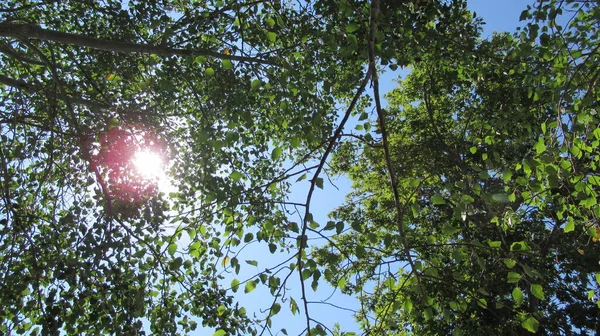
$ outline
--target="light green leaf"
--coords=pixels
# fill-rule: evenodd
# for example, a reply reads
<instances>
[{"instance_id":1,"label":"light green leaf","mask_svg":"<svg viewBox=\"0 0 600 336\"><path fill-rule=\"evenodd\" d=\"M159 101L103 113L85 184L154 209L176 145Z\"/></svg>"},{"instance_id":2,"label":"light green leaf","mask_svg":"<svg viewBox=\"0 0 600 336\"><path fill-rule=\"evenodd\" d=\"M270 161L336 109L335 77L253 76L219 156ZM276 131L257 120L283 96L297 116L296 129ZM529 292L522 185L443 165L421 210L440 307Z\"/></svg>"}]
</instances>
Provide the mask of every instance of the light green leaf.
<instances>
[{"instance_id":1,"label":"light green leaf","mask_svg":"<svg viewBox=\"0 0 600 336\"><path fill-rule=\"evenodd\" d=\"M501 241L488 241L488 245L492 248L500 248L501 246Z\"/></svg>"},{"instance_id":2,"label":"light green leaf","mask_svg":"<svg viewBox=\"0 0 600 336\"><path fill-rule=\"evenodd\" d=\"M574 221L572 217L568 217L567 222L565 225L564 232L567 233L575 230L575 225Z\"/></svg>"},{"instance_id":3,"label":"light green leaf","mask_svg":"<svg viewBox=\"0 0 600 336\"><path fill-rule=\"evenodd\" d=\"M260 87L262 84L261 80L257 79L256 79L251 82L251 89L255 90L256 89L260 88Z\"/></svg>"},{"instance_id":4,"label":"light green leaf","mask_svg":"<svg viewBox=\"0 0 600 336\"><path fill-rule=\"evenodd\" d=\"M507 267L507 268L511 269L516 265L516 261L512 259L507 258L506 257L503 261Z\"/></svg>"},{"instance_id":5,"label":"light green leaf","mask_svg":"<svg viewBox=\"0 0 600 336\"><path fill-rule=\"evenodd\" d=\"M290 309L293 315L295 315L298 311L298 306L296 302L293 298L290 298Z\"/></svg>"},{"instance_id":6,"label":"light green leaf","mask_svg":"<svg viewBox=\"0 0 600 336\"><path fill-rule=\"evenodd\" d=\"M272 160L276 160L280 158L282 155L283 154L283 150L281 148L277 147L273 149L271 155Z\"/></svg>"},{"instance_id":7,"label":"light green leaf","mask_svg":"<svg viewBox=\"0 0 600 336\"><path fill-rule=\"evenodd\" d=\"M204 73L206 74L204 75L211 77L215 75L215 73L214 69L209 67L210 68L206 68Z\"/></svg>"},{"instance_id":8,"label":"light green leaf","mask_svg":"<svg viewBox=\"0 0 600 336\"><path fill-rule=\"evenodd\" d=\"M273 32L268 32L267 34L267 38L272 42L276 42L277 38L277 34Z\"/></svg>"},{"instance_id":9,"label":"light green leaf","mask_svg":"<svg viewBox=\"0 0 600 336\"><path fill-rule=\"evenodd\" d=\"M233 292L237 292L237 291L239 288L240 281L237 279L233 279L231 282L231 287Z\"/></svg>"},{"instance_id":10,"label":"light green leaf","mask_svg":"<svg viewBox=\"0 0 600 336\"><path fill-rule=\"evenodd\" d=\"M532 294L536 297L542 300L546 299L545 298L545 295L544 295L542 286L538 284L531 284L530 289Z\"/></svg>"},{"instance_id":11,"label":"light green leaf","mask_svg":"<svg viewBox=\"0 0 600 336\"><path fill-rule=\"evenodd\" d=\"M518 304L516 305L521 305L523 301L523 292L517 287L515 287L512 292L512 296L515 301Z\"/></svg>"},{"instance_id":12,"label":"light green leaf","mask_svg":"<svg viewBox=\"0 0 600 336\"><path fill-rule=\"evenodd\" d=\"M213 335L214 336L224 336L226 335L226 331L225 331L221 329L220 329L216 331L215 332Z\"/></svg>"},{"instance_id":13,"label":"light green leaf","mask_svg":"<svg viewBox=\"0 0 600 336\"><path fill-rule=\"evenodd\" d=\"M194 62L199 64L203 64L206 63L207 59L205 56L198 56L194 58Z\"/></svg>"},{"instance_id":14,"label":"light green leaf","mask_svg":"<svg viewBox=\"0 0 600 336\"><path fill-rule=\"evenodd\" d=\"M270 316L274 316L274 315L278 314L281 309L281 305L278 303L274 303L272 307Z\"/></svg>"},{"instance_id":15,"label":"light green leaf","mask_svg":"<svg viewBox=\"0 0 600 336\"><path fill-rule=\"evenodd\" d=\"M524 321L522 323L523 328L524 328L532 333L536 333L537 331L539 326L539 322L534 318L533 317L529 317Z\"/></svg>"},{"instance_id":16,"label":"light green leaf","mask_svg":"<svg viewBox=\"0 0 600 336\"><path fill-rule=\"evenodd\" d=\"M514 272L509 272L507 277L508 281L508 283L516 283L520 281L521 277L522 276L518 273Z\"/></svg>"},{"instance_id":17,"label":"light green leaf","mask_svg":"<svg viewBox=\"0 0 600 336\"><path fill-rule=\"evenodd\" d=\"M244 291L245 293L249 293L253 291L256 287L256 285L255 281L250 281L246 283Z\"/></svg>"},{"instance_id":18,"label":"light green leaf","mask_svg":"<svg viewBox=\"0 0 600 336\"><path fill-rule=\"evenodd\" d=\"M413 307L413 303L410 299L406 301L405 300L404 307L405 311L408 313L410 313L412 311Z\"/></svg>"},{"instance_id":19,"label":"light green leaf","mask_svg":"<svg viewBox=\"0 0 600 336\"><path fill-rule=\"evenodd\" d=\"M168 247L168 251L169 255L173 256L176 253L177 249L177 244L175 243L171 243Z\"/></svg>"},{"instance_id":20,"label":"light green leaf","mask_svg":"<svg viewBox=\"0 0 600 336\"><path fill-rule=\"evenodd\" d=\"M193 228L188 228L187 230L190 240L193 240L195 238L196 234L196 230Z\"/></svg>"},{"instance_id":21,"label":"light green leaf","mask_svg":"<svg viewBox=\"0 0 600 336\"><path fill-rule=\"evenodd\" d=\"M245 176L240 172L236 171L235 171L230 174L230 178L235 182L237 182Z\"/></svg>"},{"instance_id":22,"label":"light green leaf","mask_svg":"<svg viewBox=\"0 0 600 336\"><path fill-rule=\"evenodd\" d=\"M274 19L270 18L266 18L264 21L269 27L273 27L275 25L276 21Z\"/></svg>"},{"instance_id":23,"label":"light green leaf","mask_svg":"<svg viewBox=\"0 0 600 336\"><path fill-rule=\"evenodd\" d=\"M253 266L257 266L258 264L259 263L255 260L245 260L246 263Z\"/></svg>"},{"instance_id":24,"label":"light green leaf","mask_svg":"<svg viewBox=\"0 0 600 336\"><path fill-rule=\"evenodd\" d=\"M230 60L226 59L223 59L222 62L222 66L226 69L233 69L233 64Z\"/></svg>"}]
</instances>

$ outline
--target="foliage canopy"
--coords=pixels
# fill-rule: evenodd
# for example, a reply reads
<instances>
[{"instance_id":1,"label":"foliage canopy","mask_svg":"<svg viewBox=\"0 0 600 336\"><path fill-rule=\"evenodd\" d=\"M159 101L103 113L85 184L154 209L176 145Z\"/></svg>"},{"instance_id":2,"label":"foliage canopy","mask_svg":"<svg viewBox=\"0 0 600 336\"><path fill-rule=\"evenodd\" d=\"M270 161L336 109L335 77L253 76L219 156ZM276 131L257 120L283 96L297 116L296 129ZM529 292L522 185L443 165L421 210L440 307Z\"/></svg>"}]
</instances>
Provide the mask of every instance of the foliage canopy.
<instances>
[{"instance_id":1,"label":"foliage canopy","mask_svg":"<svg viewBox=\"0 0 600 336\"><path fill-rule=\"evenodd\" d=\"M0 322L2 334L189 334L201 324L216 330L215 335L270 334L276 314L287 308L305 324L304 335L353 335L318 321L310 312L310 290L326 283L361 303L355 315L362 333L369 335L506 334L588 334L600 330L600 261L599 148L600 6L592 1L539 0L520 14L523 27L514 34L498 33L487 39L481 38L482 21L460 0L334 0L294 2L274 1L108 1L7 1L0 5L0 176ZM328 188L327 177L338 173L352 179L352 190L344 204L330 213L331 221L318 224L310 209L315 190ZM168 191L134 169L133 156L143 150L161 153L173 184ZM237 277L262 262L243 255L249 244L263 245L284 261L249 278ZM248 314L232 294L251 291L265 286L272 295L262 312ZM382 105L378 76L387 70L410 69ZM292 186L309 185L304 203L290 202ZM299 294L288 290L291 275L299 278Z\"/></svg>"}]
</instances>

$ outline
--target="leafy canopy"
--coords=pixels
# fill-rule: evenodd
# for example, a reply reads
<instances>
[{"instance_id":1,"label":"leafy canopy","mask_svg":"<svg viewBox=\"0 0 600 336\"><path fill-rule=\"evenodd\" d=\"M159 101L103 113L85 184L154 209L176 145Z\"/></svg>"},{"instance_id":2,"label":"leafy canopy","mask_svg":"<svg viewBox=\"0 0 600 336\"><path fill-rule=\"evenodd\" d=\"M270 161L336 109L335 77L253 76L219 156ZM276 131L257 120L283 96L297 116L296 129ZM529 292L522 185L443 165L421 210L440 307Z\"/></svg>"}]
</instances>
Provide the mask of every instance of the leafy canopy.
<instances>
[{"instance_id":1,"label":"leafy canopy","mask_svg":"<svg viewBox=\"0 0 600 336\"><path fill-rule=\"evenodd\" d=\"M189 334L201 324L219 335L272 334L276 315L284 309L297 316L307 335L352 335L351 326L327 326L311 314L310 290L326 283L361 302L355 316L364 334L452 334L591 333L598 328L599 255L598 154L598 22L600 7L591 1L540 1L520 14L524 27L514 34L500 33L482 40L480 20L460 1L325 0L295 3L278 1L107 1L7 1L0 5L0 176L0 332L7 334ZM352 192L327 223L318 223L310 210L314 192L329 188L327 176L342 173L353 181ZM160 155L168 171L170 188L136 170L135 155L149 152ZM411 69L382 106L378 78L384 70ZM271 293L262 311L248 313L235 298L262 288ZM243 252L249 244L262 245L282 261L272 266ZM304 202L290 202L290 192L295 185L309 185ZM288 291L292 275L299 281L298 291Z\"/></svg>"}]
</instances>

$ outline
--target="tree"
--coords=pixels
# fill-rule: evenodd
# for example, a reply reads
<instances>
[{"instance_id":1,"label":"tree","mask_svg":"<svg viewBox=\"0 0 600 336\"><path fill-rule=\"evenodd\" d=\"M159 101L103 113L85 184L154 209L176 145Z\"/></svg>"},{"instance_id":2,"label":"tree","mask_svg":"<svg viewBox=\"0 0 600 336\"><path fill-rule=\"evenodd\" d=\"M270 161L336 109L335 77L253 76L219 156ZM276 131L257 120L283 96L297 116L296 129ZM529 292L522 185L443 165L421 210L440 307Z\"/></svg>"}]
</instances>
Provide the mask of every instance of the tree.
<instances>
[{"instance_id":1,"label":"tree","mask_svg":"<svg viewBox=\"0 0 600 336\"><path fill-rule=\"evenodd\" d=\"M596 79L598 70L591 60L597 58L597 41L591 42L586 32L598 21L591 16L599 11L596 4L574 2L566 3L542 2L537 8L524 11L521 19L533 19L516 35L498 34L487 40L478 40L478 33L455 40L451 43L434 43L407 77L389 96L385 124L390 148L389 153L369 143L354 140L343 143L334 162L337 171L349 174L354 181L354 190L348 203L334 212L334 220L350 223L353 231L333 237L330 244L317 251L328 273L331 284L345 283L342 289L363 299L365 303L359 317L368 334L405 334L407 330L419 335L522 334L524 330L546 334L590 334L599 329L597 292L600 284L597 244L600 228L597 221L597 164L594 152L599 142L598 132ZM572 20L564 27L559 26L567 12ZM390 177L392 173L399 177L390 189Z\"/></svg>"},{"instance_id":2,"label":"tree","mask_svg":"<svg viewBox=\"0 0 600 336\"><path fill-rule=\"evenodd\" d=\"M479 39L480 23L461 1L368 1L350 0L291 3L276 1L183 1L26 2L12 0L0 6L0 84L3 88L0 102L1 238L0 330L5 333L60 334L145 333L144 319L153 334L190 333L200 323L217 330L216 334L262 334L272 329L272 320L285 302L304 322L309 335L326 334L327 327L310 315L306 279L315 289L324 279L348 295L357 295L365 308L356 315L365 333L453 333L544 331L584 332L598 329L594 291L598 291L598 252L592 247L598 237L596 194L597 100L597 34L588 34L597 23L598 6L590 2L541 2L521 16L530 21L520 34ZM356 182L350 203L332 212L333 220L320 229L311 212L312 193L324 186L325 173L346 173ZM176 191L166 193L132 167L134 154L147 149L162 154ZM247 279L223 280L222 270L239 275L243 260L254 268L258 261L245 259L243 248L252 242L266 245L271 253L292 257ZM259 285L267 286L274 297L262 315L248 314L231 296L243 286L246 294ZM411 67L411 75L390 96L390 106L382 109L378 77L384 68ZM293 183L310 183L304 204L290 203L288 198ZM348 136L343 127L353 116L363 121L364 134ZM301 279L301 296L294 299L285 289L291 275ZM557 23L572 10L576 15L564 29ZM291 222L292 207L300 207L301 223ZM326 246L310 244L314 236L328 239ZM369 121L370 96L376 109ZM331 333L344 334L338 325Z\"/></svg>"}]
</instances>

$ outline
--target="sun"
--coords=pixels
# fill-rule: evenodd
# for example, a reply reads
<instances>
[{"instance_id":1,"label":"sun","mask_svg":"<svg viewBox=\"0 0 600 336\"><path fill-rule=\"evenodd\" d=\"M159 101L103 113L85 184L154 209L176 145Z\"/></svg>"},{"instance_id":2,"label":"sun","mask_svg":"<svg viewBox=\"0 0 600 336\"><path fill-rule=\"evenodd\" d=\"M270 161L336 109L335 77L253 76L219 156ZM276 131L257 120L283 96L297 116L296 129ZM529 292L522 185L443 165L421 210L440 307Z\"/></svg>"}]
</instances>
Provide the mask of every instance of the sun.
<instances>
[{"instance_id":1,"label":"sun","mask_svg":"<svg viewBox=\"0 0 600 336\"><path fill-rule=\"evenodd\" d=\"M138 174L142 177L148 179L157 179L161 178L164 173L164 163L160 155L151 151L143 150L136 153L133 158L133 163Z\"/></svg>"}]
</instances>

